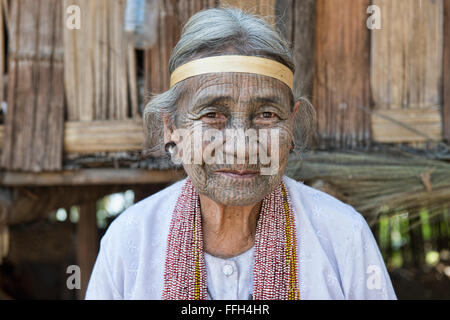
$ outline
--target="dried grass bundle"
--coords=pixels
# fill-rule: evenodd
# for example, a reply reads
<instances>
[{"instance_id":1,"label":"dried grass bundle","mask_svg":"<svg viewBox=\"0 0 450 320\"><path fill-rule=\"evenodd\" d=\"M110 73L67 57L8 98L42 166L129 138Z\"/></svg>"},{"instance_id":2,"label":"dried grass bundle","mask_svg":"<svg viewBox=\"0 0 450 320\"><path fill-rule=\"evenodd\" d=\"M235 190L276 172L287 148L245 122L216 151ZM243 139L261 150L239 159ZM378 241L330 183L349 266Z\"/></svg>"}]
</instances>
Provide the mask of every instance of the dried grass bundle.
<instances>
[{"instance_id":1,"label":"dried grass bundle","mask_svg":"<svg viewBox=\"0 0 450 320\"><path fill-rule=\"evenodd\" d=\"M441 209L450 205L450 164L443 161L432 160L425 157L402 153L394 153L378 154L355 152L313 152L306 154L302 162L297 161L290 163L285 174L299 180L303 180L311 182L321 180L325 190L343 201L352 205L371 222L375 221L380 213L392 214L401 211L411 211L416 212L422 208L427 208L431 214L444 211Z\"/></svg>"}]
</instances>

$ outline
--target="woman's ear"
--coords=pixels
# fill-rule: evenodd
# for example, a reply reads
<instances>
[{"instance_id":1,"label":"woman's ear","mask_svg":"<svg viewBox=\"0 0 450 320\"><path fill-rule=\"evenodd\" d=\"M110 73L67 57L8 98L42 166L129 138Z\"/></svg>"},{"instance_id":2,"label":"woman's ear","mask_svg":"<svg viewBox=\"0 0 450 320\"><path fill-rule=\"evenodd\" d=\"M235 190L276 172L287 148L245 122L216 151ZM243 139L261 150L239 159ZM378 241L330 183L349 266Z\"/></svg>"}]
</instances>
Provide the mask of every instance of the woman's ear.
<instances>
[{"instance_id":1,"label":"woman's ear","mask_svg":"<svg viewBox=\"0 0 450 320\"><path fill-rule=\"evenodd\" d=\"M170 117L170 115L166 113L165 112L162 116L163 124L164 142L164 144L166 144L171 141L172 141L173 128L171 124Z\"/></svg>"},{"instance_id":2,"label":"woman's ear","mask_svg":"<svg viewBox=\"0 0 450 320\"><path fill-rule=\"evenodd\" d=\"M301 101L299 100L295 102L294 107L293 113L293 117L294 119L301 105Z\"/></svg>"}]
</instances>

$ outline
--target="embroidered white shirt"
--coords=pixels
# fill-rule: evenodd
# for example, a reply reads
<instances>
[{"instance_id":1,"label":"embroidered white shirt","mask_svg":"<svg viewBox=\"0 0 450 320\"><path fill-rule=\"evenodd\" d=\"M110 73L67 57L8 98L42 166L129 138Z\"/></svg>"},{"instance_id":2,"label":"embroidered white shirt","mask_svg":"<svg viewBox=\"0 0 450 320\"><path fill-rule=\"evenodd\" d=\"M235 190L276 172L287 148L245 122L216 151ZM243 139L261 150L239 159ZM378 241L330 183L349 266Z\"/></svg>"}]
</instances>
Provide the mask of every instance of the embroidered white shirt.
<instances>
[{"instance_id":1,"label":"embroidered white shirt","mask_svg":"<svg viewBox=\"0 0 450 320\"><path fill-rule=\"evenodd\" d=\"M364 218L350 206L327 194L284 176L283 179L289 192L295 216L297 234L300 299L397 299L382 257L372 233ZM131 206L113 221L101 241L100 249L87 290L86 299L161 299L164 283L164 267L170 223L175 204L185 181L183 180ZM253 290L253 266L254 248L232 259L222 259L205 254L208 288L212 299L247 299Z\"/></svg>"}]
</instances>

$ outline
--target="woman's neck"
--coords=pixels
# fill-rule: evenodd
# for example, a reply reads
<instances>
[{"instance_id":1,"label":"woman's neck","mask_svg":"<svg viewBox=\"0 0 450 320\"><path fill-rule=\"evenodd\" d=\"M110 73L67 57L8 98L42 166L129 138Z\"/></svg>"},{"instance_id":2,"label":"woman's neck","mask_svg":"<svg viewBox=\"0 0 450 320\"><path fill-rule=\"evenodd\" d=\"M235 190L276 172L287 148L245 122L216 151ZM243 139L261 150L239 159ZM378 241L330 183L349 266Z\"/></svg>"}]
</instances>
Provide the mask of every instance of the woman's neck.
<instances>
[{"instance_id":1,"label":"woman's neck","mask_svg":"<svg viewBox=\"0 0 450 320\"><path fill-rule=\"evenodd\" d=\"M202 224L204 243L204 249L207 253L220 258L228 258L236 256L246 251L252 247L254 243L256 228L261 206L261 202L248 206L227 206L216 202L204 195L200 195L200 200L202 216Z\"/></svg>"}]
</instances>

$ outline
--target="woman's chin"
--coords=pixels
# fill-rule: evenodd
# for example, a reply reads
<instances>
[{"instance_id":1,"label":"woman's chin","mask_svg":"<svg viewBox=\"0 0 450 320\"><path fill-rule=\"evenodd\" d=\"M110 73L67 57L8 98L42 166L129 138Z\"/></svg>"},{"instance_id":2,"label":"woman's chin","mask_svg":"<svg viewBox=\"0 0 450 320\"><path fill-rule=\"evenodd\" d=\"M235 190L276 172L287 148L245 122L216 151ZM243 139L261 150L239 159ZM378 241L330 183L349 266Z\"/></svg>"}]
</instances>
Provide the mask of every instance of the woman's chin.
<instances>
[{"instance_id":1,"label":"woman's chin","mask_svg":"<svg viewBox=\"0 0 450 320\"><path fill-rule=\"evenodd\" d=\"M274 190L277 184L275 184L271 181L259 181L256 183L237 183L230 185L225 184L217 187L208 186L207 196L216 202L228 206L248 206L253 205L259 202L268 194Z\"/></svg>"}]
</instances>

